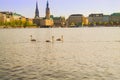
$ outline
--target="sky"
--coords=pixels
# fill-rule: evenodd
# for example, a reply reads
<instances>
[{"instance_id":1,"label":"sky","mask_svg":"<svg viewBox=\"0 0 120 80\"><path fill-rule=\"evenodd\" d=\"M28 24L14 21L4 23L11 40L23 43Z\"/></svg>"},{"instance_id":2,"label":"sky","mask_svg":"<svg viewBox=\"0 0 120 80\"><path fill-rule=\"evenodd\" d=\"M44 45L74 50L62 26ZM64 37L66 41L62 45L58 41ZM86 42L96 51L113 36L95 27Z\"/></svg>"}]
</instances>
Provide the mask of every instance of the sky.
<instances>
[{"instance_id":1,"label":"sky","mask_svg":"<svg viewBox=\"0 0 120 80\"><path fill-rule=\"evenodd\" d=\"M120 0L48 0L49 1L49 5L51 13L51 15L58 16L65 16L67 18L69 15L74 14L82 14L87 17L89 14L94 13L103 13L107 15L111 14L115 12L120 12ZM40 17L44 17L45 15L46 2L47 0L0 0L0 11L9 11L18 13L26 17L30 18L34 18L35 14L36 1L38 1L38 3L39 13Z\"/></svg>"}]
</instances>

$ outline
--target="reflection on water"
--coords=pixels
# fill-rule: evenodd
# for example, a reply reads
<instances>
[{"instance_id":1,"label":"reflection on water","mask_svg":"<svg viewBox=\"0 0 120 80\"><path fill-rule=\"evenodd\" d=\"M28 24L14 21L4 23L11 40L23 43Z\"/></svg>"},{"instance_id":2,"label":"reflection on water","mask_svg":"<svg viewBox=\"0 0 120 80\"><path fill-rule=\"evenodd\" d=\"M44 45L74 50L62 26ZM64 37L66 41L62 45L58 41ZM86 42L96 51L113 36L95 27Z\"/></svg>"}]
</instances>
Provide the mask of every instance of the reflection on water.
<instances>
[{"instance_id":1,"label":"reflection on water","mask_svg":"<svg viewBox=\"0 0 120 80\"><path fill-rule=\"evenodd\" d=\"M1 29L0 32L0 80L120 80L120 29L119 27L111 28L113 27L106 28L102 27L102 28L58 28L51 29L51 28L46 29L42 28L38 29ZM54 36L55 38L56 39L61 37L62 34L64 37L64 43L55 41L54 43L46 43L45 40L51 40L51 36ZM30 35L34 35L32 36L38 41L34 42L31 42L30 39Z\"/></svg>"}]
</instances>

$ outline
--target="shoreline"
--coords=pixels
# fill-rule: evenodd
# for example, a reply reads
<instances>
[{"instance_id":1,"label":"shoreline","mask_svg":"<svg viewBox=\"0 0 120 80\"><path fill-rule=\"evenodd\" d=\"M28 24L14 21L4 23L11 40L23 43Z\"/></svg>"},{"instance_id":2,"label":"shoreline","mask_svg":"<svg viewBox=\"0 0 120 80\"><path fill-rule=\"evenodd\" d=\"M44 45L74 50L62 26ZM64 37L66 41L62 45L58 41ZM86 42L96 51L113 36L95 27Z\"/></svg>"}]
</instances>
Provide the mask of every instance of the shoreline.
<instances>
[{"instance_id":1,"label":"shoreline","mask_svg":"<svg viewBox=\"0 0 120 80\"><path fill-rule=\"evenodd\" d=\"M120 27L120 26L83 26L81 27L51 27L54 28L98 28L107 27L105 28L114 27ZM36 27L38 26L34 27L24 27L26 28L22 27L10 27L0 26L0 29L36 29L41 27ZM44 29L46 28L42 28L40 29ZM48 29L47 27L46 29Z\"/></svg>"}]
</instances>

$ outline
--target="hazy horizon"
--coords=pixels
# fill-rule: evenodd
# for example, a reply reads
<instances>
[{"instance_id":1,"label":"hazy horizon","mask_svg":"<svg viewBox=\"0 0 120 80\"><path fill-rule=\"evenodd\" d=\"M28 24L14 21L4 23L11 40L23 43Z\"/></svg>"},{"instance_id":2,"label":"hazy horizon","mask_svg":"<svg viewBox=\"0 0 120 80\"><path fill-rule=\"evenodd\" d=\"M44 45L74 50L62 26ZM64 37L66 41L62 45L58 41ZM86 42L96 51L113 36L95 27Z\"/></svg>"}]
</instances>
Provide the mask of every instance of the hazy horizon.
<instances>
[{"instance_id":1,"label":"hazy horizon","mask_svg":"<svg viewBox=\"0 0 120 80\"><path fill-rule=\"evenodd\" d=\"M53 0L49 0L47 1L49 1L50 11L51 11L51 15L58 16L65 16L67 18L69 15L74 14L84 14L82 15L87 16L92 13L98 13L111 14L115 12L120 12L119 10L120 8L118 7L120 2L120 0L113 1L113 0L85 0L58 0L60 1L56 0L52 1ZM45 15L46 2L47 0L4 0L0 0L0 11L10 11L18 13L26 17L33 18L34 18L35 13L36 1L38 1L39 13L40 17L44 17Z\"/></svg>"}]
</instances>

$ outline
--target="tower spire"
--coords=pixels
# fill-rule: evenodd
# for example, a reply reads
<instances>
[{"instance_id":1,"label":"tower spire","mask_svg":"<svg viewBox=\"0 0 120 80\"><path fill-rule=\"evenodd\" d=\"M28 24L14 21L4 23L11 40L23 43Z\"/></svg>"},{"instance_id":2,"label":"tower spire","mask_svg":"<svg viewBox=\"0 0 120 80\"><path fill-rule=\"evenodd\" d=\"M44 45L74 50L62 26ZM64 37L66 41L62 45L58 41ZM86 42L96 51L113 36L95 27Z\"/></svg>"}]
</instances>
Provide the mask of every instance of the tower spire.
<instances>
[{"instance_id":1,"label":"tower spire","mask_svg":"<svg viewBox=\"0 0 120 80\"><path fill-rule=\"evenodd\" d=\"M49 8L49 4L48 0L47 1L47 8Z\"/></svg>"},{"instance_id":2,"label":"tower spire","mask_svg":"<svg viewBox=\"0 0 120 80\"><path fill-rule=\"evenodd\" d=\"M35 18L39 18L39 11L38 6L38 2L36 0L36 5L35 14Z\"/></svg>"},{"instance_id":3,"label":"tower spire","mask_svg":"<svg viewBox=\"0 0 120 80\"><path fill-rule=\"evenodd\" d=\"M50 11L49 4L48 0L47 0L46 9L46 19L50 19Z\"/></svg>"}]
</instances>

